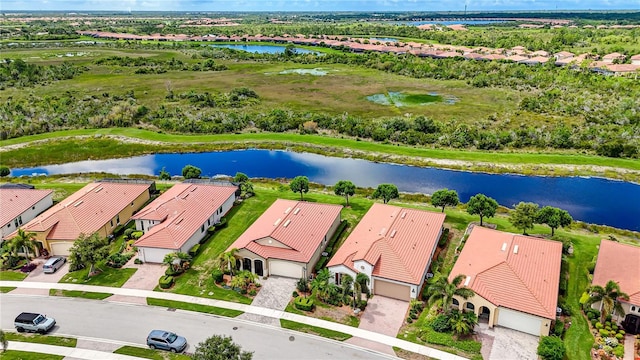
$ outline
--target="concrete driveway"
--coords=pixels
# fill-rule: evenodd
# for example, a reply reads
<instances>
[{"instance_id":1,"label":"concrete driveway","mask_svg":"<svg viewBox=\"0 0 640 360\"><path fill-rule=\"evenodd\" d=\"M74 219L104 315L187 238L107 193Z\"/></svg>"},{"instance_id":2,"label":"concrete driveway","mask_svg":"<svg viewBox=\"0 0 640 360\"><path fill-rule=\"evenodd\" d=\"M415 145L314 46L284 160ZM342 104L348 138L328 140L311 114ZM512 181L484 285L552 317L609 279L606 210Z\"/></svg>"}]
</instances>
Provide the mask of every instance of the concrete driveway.
<instances>
[{"instance_id":1,"label":"concrete driveway","mask_svg":"<svg viewBox=\"0 0 640 360\"><path fill-rule=\"evenodd\" d=\"M134 261L136 257L134 257L122 267L125 268L134 268L138 270L123 284L122 288L145 290L153 290L158 284L160 277L164 276L167 268L167 265L149 263L139 264L135 264ZM146 305L146 299L142 298L132 297L120 295L114 295L104 300L119 302L131 302Z\"/></svg>"},{"instance_id":2,"label":"concrete driveway","mask_svg":"<svg viewBox=\"0 0 640 360\"><path fill-rule=\"evenodd\" d=\"M67 274L69 269L69 264L67 262L53 274L45 274L43 271L43 265L47 260L43 258L37 258L31 261L37 263L37 267L32 271L28 275L23 281L28 282L34 282L57 283L61 280L63 276ZM49 296L49 291L45 289L35 289L17 288L10 293L15 294L38 295Z\"/></svg>"},{"instance_id":3,"label":"concrete driveway","mask_svg":"<svg viewBox=\"0 0 640 360\"><path fill-rule=\"evenodd\" d=\"M482 348L481 352L484 359L489 360L509 360L513 359L532 360L537 360L537 349L539 337L503 327L496 327L489 329L487 323L481 323L476 326L475 330L479 337L482 343Z\"/></svg>"},{"instance_id":4,"label":"concrete driveway","mask_svg":"<svg viewBox=\"0 0 640 360\"><path fill-rule=\"evenodd\" d=\"M260 290L252 302L252 305L258 306L271 309L283 311L286 307L291 299L292 293L296 288L297 279L275 276L271 276L264 280L259 280L260 284L262 285ZM244 313L236 318L253 321L280 327L280 323L278 319L248 313Z\"/></svg>"},{"instance_id":5,"label":"concrete driveway","mask_svg":"<svg viewBox=\"0 0 640 360\"><path fill-rule=\"evenodd\" d=\"M409 302L376 295L368 301L368 304L361 317L359 328L395 337L403 323L409 306ZM345 341L345 342L395 356L395 352L392 347L360 338L354 337Z\"/></svg>"}]
</instances>

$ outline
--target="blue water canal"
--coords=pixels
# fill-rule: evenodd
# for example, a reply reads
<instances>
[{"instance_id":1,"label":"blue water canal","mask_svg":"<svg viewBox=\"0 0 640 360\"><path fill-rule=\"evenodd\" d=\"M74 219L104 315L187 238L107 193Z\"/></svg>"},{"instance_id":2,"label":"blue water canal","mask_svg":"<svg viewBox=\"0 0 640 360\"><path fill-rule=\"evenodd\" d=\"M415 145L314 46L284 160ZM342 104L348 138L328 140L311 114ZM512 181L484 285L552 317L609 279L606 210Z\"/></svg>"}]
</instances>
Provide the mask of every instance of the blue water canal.
<instances>
[{"instance_id":1,"label":"blue water canal","mask_svg":"<svg viewBox=\"0 0 640 360\"><path fill-rule=\"evenodd\" d=\"M522 201L554 206L567 210L576 220L640 231L640 185L626 182L594 178L570 177L544 177L477 173L379 163L356 159L327 157L315 154L262 150L241 150L236 151L178 154L158 154L119 159L80 162L12 170L12 176L40 174L62 174L92 172L104 172L123 175L132 174L157 175L164 166L171 175L180 175L183 167L188 164L201 168L204 176L233 175L237 172L243 172L252 177L279 178L292 178L299 175L307 175L311 181L332 186L339 180L351 180L359 187L375 187L381 183L393 183L402 191L408 192L431 193L442 188L456 189L463 203L478 192L494 198L502 205L510 207Z\"/></svg>"},{"instance_id":2,"label":"blue water canal","mask_svg":"<svg viewBox=\"0 0 640 360\"><path fill-rule=\"evenodd\" d=\"M244 51L254 53L258 53L277 54L284 53L286 46L282 45L254 45L232 44L218 44L216 45L210 45L211 47L218 48L226 48L240 51ZM294 51L299 54L311 53L316 54L323 54L320 52L299 48L295 47Z\"/></svg>"}]
</instances>

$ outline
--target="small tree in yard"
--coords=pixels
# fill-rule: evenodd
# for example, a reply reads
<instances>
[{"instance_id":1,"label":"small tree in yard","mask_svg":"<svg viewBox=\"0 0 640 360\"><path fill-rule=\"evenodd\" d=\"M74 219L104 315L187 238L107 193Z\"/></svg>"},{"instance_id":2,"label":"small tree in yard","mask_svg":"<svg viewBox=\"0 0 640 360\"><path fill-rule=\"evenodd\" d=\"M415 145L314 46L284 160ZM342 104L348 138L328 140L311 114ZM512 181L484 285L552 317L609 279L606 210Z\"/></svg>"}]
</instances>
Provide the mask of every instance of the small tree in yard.
<instances>
[{"instance_id":1,"label":"small tree in yard","mask_svg":"<svg viewBox=\"0 0 640 360\"><path fill-rule=\"evenodd\" d=\"M462 311L455 309L449 313L449 320L451 327L457 338L459 338L472 333L475 326L478 322L478 319L474 312L468 311Z\"/></svg>"},{"instance_id":2,"label":"small tree in yard","mask_svg":"<svg viewBox=\"0 0 640 360\"><path fill-rule=\"evenodd\" d=\"M251 360L253 356L253 352L242 351L241 347L233 342L231 337L215 335L197 345L194 353L191 358L194 360Z\"/></svg>"},{"instance_id":3,"label":"small tree in yard","mask_svg":"<svg viewBox=\"0 0 640 360\"><path fill-rule=\"evenodd\" d=\"M239 183L243 183L249 180L249 177L245 174L241 172L237 172L235 176L234 177L234 182Z\"/></svg>"},{"instance_id":4,"label":"small tree in yard","mask_svg":"<svg viewBox=\"0 0 640 360\"><path fill-rule=\"evenodd\" d=\"M166 171L165 167L163 167L160 172L159 175L159 179L162 180L171 180L171 176L169 172L167 171Z\"/></svg>"},{"instance_id":5,"label":"small tree in yard","mask_svg":"<svg viewBox=\"0 0 640 360\"><path fill-rule=\"evenodd\" d=\"M528 202L521 202L516 205L514 210L509 214L509 220L513 226L519 229L523 230L523 234L526 235L527 229L533 229L534 224L538 213L538 205L534 203Z\"/></svg>"},{"instance_id":6,"label":"small tree in yard","mask_svg":"<svg viewBox=\"0 0 640 360\"><path fill-rule=\"evenodd\" d=\"M303 193L307 193L309 190L309 179L305 176L297 176L292 180L290 184L290 188L293 192L300 193L301 197L301 200L303 200Z\"/></svg>"},{"instance_id":7,"label":"small tree in yard","mask_svg":"<svg viewBox=\"0 0 640 360\"><path fill-rule=\"evenodd\" d=\"M398 189L395 185L391 184L380 184L376 189L372 195L374 199L382 198L384 203L387 204L391 199L395 199L399 197Z\"/></svg>"},{"instance_id":8,"label":"small tree in yard","mask_svg":"<svg viewBox=\"0 0 640 360\"><path fill-rule=\"evenodd\" d=\"M350 181L346 180L340 180L335 184L334 189L334 193L339 196L344 196L346 200L346 205L349 206L349 196L353 196L355 193L356 186Z\"/></svg>"},{"instance_id":9,"label":"small tree in yard","mask_svg":"<svg viewBox=\"0 0 640 360\"><path fill-rule=\"evenodd\" d=\"M590 297L589 298L585 305L590 307L593 303L601 302L601 322L604 323L607 316L615 313L624 316L625 312L621 304L617 299L629 300L629 295L621 291L621 289L618 283L611 280L610 279L604 287L597 285L592 285L587 291Z\"/></svg>"},{"instance_id":10,"label":"small tree in yard","mask_svg":"<svg viewBox=\"0 0 640 360\"><path fill-rule=\"evenodd\" d=\"M545 206L538 211L536 215L536 223L547 224L551 229L551 236L553 236L555 229L561 227L565 227L569 226L573 222L573 218L571 216L567 211L557 208L549 206Z\"/></svg>"},{"instance_id":11,"label":"small tree in yard","mask_svg":"<svg viewBox=\"0 0 640 360\"><path fill-rule=\"evenodd\" d=\"M9 167L5 166L0 166L0 177L5 177L9 175L10 173L11 172Z\"/></svg>"},{"instance_id":12,"label":"small tree in yard","mask_svg":"<svg viewBox=\"0 0 640 360\"><path fill-rule=\"evenodd\" d=\"M8 245L15 257L19 251L25 252L27 259L31 259L29 255L33 252L34 254L36 248L35 233L31 232L26 232L22 229L18 229L17 235L10 240Z\"/></svg>"},{"instance_id":13,"label":"small tree in yard","mask_svg":"<svg viewBox=\"0 0 640 360\"><path fill-rule=\"evenodd\" d=\"M472 215L480 215L480 226L483 226L483 217L493 217L497 211L498 205L497 201L492 198L488 197L483 194L478 194L471 197L467 204L467 212Z\"/></svg>"},{"instance_id":14,"label":"small tree in yard","mask_svg":"<svg viewBox=\"0 0 640 360\"><path fill-rule=\"evenodd\" d=\"M446 206L456 206L459 202L459 198L457 192L454 190L448 190L447 188L435 191L431 197L431 204L435 207L441 207L443 213Z\"/></svg>"},{"instance_id":15,"label":"small tree in yard","mask_svg":"<svg viewBox=\"0 0 640 360\"><path fill-rule=\"evenodd\" d=\"M429 306L433 306L434 303L441 300L441 309L445 312L449 309L456 295L466 299L467 299L475 295L474 291L469 288L460 285L462 284L466 277L467 276L461 274L456 276L450 283L447 276L439 273L437 273L430 281L426 291L429 295L428 302Z\"/></svg>"},{"instance_id":16,"label":"small tree in yard","mask_svg":"<svg viewBox=\"0 0 640 360\"><path fill-rule=\"evenodd\" d=\"M182 170L182 176L186 179L195 179L200 178L202 172L201 169L192 165L186 165Z\"/></svg>"},{"instance_id":17,"label":"small tree in yard","mask_svg":"<svg viewBox=\"0 0 640 360\"><path fill-rule=\"evenodd\" d=\"M97 232L88 236L81 234L70 249L70 258L72 262L77 261L80 263L76 264L71 263L71 267L77 268L81 268L88 265L89 269L88 277L95 274L94 268L96 263L105 259L109 254L109 246L106 238L101 238Z\"/></svg>"},{"instance_id":18,"label":"small tree in yard","mask_svg":"<svg viewBox=\"0 0 640 360\"><path fill-rule=\"evenodd\" d=\"M537 353L541 358L543 360L563 360L566 350L565 346L563 342L559 337L553 336L543 336L540 341L537 349Z\"/></svg>"}]
</instances>

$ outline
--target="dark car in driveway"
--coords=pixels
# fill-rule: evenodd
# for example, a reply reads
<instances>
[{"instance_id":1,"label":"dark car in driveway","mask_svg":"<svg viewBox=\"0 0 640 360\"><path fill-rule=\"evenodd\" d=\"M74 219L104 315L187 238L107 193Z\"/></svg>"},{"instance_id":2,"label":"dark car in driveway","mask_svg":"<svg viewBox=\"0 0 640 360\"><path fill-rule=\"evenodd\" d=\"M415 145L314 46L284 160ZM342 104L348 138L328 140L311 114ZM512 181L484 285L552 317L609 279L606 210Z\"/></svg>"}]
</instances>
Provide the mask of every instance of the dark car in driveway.
<instances>
[{"instance_id":1,"label":"dark car in driveway","mask_svg":"<svg viewBox=\"0 0 640 360\"><path fill-rule=\"evenodd\" d=\"M184 351L187 346L187 342L185 338L176 334L172 332L161 330L152 330L149 334L147 338L147 345L152 349L158 349L165 350L177 353Z\"/></svg>"}]
</instances>

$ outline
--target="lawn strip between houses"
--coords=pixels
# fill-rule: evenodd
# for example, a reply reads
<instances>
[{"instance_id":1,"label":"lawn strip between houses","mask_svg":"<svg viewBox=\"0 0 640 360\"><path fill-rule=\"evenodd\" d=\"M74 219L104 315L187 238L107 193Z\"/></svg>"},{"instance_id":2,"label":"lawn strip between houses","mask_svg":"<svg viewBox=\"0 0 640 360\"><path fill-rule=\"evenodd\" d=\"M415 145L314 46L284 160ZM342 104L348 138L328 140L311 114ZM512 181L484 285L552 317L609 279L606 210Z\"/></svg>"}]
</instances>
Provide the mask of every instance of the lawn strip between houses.
<instances>
[{"instance_id":1,"label":"lawn strip between houses","mask_svg":"<svg viewBox=\"0 0 640 360\"><path fill-rule=\"evenodd\" d=\"M109 297L114 295L110 293L94 292L81 291L71 290L49 289L49 296L73 297L89 299L98 300L102 300Z\"/></svg>"},{"instance_id":2,"label":"lawn strip between houses","mask_svg":"<svg viewBox=\"0 0 640 360\"><path fill-rule=\"evenodd\" d=\"M222 316L227 317L236 317L244 313L238 310L228 309L205 305L196 304L185 302L176 301L153 298L147 298L147 305L155 306L164 307L172 309L177 309L204 313Z\"/></svg>"},{"instance_id":3,"label":"lawn strip between houses","mask_svg":"<svg viewBox=\"0 0 640 360\"><path fill-rule=\"evenodd\" d=\"M10 332L5 332L5 336L8 341L15 341L22 342L43 344L56 346L71 347L76 347L77 339L73 338L54 336L35 334L21 334ZM4 359L4 353L3 356Z\"/></svg>"},{"instance_id":4,"label":"lawn strip between houses","mask_svg":"<svg viewBox=\"0 0 640 360\"><path fill-rule=\"evenodd\" d=\"M140 358L150 359L155 360L187 360L192 358L187 355L181 354L176 354L162 351L143 348L139 347L129 346L124 346L112 352L116 354L132 356Z\"/></svg>"},{"instance_id":5,"label":"lawn strip between houses","mask_svg":"<svg viewBox=\"0 0 640 360\"><path fill-rule=\"evenodd\" d=\"M13 350L8 350L2 353L2 359L5 360L60 360L64 359L64 356L60 355L46 354L42 353L21 351Z\"/></svg>"},{"instance_id":6,"label":"lawn strip between houses","mask_svg":"<svg viewBox=\"0 0 640 360\"><path fill-rule=\"evenodd\" d=\"M310 325L305 324L283 319L280 319L280 323L282 328L293 330L310 334L316 335L335 340L339 341L343 341L348 339L352 337L352 335L336 331L326 329Z\"/></svg>"}]
</instances>

